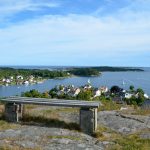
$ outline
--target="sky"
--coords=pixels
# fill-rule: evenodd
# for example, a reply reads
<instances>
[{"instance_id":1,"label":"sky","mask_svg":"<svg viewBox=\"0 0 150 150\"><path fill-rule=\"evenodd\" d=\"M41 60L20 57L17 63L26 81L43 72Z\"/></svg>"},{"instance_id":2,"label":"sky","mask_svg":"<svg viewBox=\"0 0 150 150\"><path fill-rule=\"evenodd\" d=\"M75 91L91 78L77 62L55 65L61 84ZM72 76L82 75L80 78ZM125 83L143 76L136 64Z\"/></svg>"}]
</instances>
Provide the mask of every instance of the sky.
<instances>
[{"instance_id":1,"label":"sky","mask_svg":"<svg viewBox=\"0 0 150 150\"><path fill-rule=\"evenodd\" d=\"M150 0L0 0L0 65L31 65L54 66L139 66L150 67L149 59L150 61Z\"/></svg>"}]
</instances>

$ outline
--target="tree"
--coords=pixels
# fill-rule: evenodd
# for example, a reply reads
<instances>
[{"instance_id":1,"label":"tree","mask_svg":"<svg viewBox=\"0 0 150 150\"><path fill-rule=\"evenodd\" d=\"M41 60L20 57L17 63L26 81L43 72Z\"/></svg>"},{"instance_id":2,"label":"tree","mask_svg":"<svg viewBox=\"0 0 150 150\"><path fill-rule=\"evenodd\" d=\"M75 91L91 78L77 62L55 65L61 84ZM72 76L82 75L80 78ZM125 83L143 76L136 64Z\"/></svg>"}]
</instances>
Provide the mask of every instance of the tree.
<instances>
[{"instance_id":1,"label":"tree","mask_svg":"<svg viewBox=\"0 0 150 150\"><path fill-rule=\"evenodd\" d=\"M144 102L145 98L144 99L144 94L142 93L138 93L137 104L140 105Z\"/></svg>"},{"instance_id":2,"label":"tree","mask_svg":"<svg viewBox=\"0 0 150 150\"><path fill-rule=\"evenodd\" d=\"M82 100L91 100L92 94L93 93L89 90L85 90L87 91L82 91L77 95L77 99Z\"/></svg>"},{"instance_id":3,"label":"tree","mask_svg":"<svg viewBox=\"0 0 150 150\"><path fill-rule=\"evenodd\" d=\"M143 89L139 88L137 89L137 93L140 93L144 95L144 93Z\"/></svg>"},{"instance_id":4,"label":"tree","mask_svg":"<svg viewBox=\"0 0 150 150\"><path fill-rule=\"evenodd\" d=\"M56 98L57 96L56 89L54 88L53 90L52 88L49 92L49 94L52 98Z\"/></svg>"},{"instance_id":5,"label":"tree","mask_svg":"<svg viewBox=\"0 0 150 150\"><path fill-rule=\"evenodd\" d=\"M46 90L46 92L42 93L41 97L44 98L50 98L49 94Z\"/></svg>"},{"instance_id":6,"label":"tree","mask_svg":"<svg viewBox=\"0 0 150 150\"><path fill-rule=\"evenodd\" d=\"M110 90L112 94L113 93L116 94L122 91L122 90L123 89L118 86L112 86Z\"/></svg>"},{"instance_id":7,"label":"tree","mask_svg":"<svg viewBox=\"0 0 150 150\"><path fill-rule=\"evenodd\" d=\"M129 88L132 93L134 90L134 86L132 84Z\"/></svg>"}]
</instances>

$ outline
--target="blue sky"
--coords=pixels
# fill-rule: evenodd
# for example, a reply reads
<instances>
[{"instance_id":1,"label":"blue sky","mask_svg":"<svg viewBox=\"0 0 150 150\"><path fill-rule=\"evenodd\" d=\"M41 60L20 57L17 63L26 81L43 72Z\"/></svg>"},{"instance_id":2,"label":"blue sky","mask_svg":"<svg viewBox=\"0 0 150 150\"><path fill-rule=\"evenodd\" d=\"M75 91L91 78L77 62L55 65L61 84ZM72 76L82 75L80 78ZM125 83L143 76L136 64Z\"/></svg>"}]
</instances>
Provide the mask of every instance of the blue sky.
<instances>
[{"instance_id":1,"label":"blue sky","mask_svg":"<svg viewBox=\"0 0 150 150\"><path fill-rule=\"evenodd\" d=\"M150 58L150 0L0 0L0 65L38 65L77 66L95 66L150 66L149 60Z\"/></svg>"}]
</instances>

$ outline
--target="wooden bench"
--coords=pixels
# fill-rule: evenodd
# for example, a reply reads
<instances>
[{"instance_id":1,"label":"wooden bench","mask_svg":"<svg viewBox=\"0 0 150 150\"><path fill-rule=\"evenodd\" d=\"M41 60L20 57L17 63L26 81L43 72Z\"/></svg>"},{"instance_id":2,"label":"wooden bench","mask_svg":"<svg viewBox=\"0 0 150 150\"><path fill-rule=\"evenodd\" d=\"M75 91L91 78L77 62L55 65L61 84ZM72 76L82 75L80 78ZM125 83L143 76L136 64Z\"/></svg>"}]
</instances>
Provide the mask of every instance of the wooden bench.
<instances>
[{"instance_id":1,"label":"wooden bench","mask_svg":"<svg viewBox=\"0 0 150 150\"><path fill-rule=\"evenodd\" d=\"M92 102L87 101L75 100L70 100L52 99L38 98L20 97L7 97L9 98L1 99L0 101L4 103L5 105L5 117L7 121L15 122L19 122L23 115L24 104L41 105L51 106L70 107L76 107L80 108L80 127L82 131L88 134L91 134L96 130L97 126L97 109L100 105L100 102L96 102L92 101Z\"/></svg>"}]
</instances>

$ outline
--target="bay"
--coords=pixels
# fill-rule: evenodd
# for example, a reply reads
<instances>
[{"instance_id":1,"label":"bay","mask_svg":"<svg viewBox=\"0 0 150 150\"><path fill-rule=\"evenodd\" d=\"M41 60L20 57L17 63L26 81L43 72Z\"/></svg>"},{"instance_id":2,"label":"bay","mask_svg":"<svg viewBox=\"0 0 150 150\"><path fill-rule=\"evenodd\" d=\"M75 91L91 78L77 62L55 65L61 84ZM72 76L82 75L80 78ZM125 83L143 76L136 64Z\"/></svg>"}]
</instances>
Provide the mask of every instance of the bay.
<instances>
[{"instance_id":1,"label":"bay","mask_svg":"<svg viewBox=\"0 0 150 150\"><path fill-rule=\"evenodd\" d=\"M131 85L134 85L135 88L142 88L149 96L150 94L150 71L148 70L147 70L143 72L103 72L102 75L101 75L97 77L74 77L62 79L51 79L47 80L40 84L26 85L20 85L4 86L0 86L0 97L12 96L19 95L23 92L28 91L32 89L35 89L41 92L47 91L53 88L57 85L74 85L78 87L84 85L88 83L86 82L90 79L92 86L97 87L104 86L108 86L109 88L114 85L117 85L125 89L129 89L130 84Z\"/></svg>"}]
</instances>

